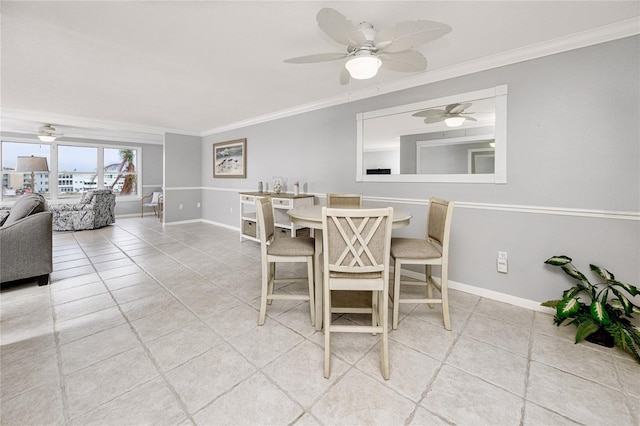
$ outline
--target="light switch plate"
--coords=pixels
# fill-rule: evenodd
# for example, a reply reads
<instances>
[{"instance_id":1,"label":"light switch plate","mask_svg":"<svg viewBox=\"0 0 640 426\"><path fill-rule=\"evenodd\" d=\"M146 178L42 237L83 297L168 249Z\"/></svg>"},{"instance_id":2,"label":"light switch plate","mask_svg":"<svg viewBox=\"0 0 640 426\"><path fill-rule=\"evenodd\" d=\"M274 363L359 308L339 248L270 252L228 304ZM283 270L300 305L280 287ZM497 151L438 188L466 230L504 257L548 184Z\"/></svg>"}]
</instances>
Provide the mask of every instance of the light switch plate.
<instances>
[{"instance_id":1,"label":"light switch plate","mask_svg":"<svg viewBox=\"0 0 640 426\"><path fill-rule=\"evenodd\" d=\"M499 251L498 253L497 264L497 271L501 273L505 273L505 275L508 271L508 265L507 252L503 251Z\"/></svg>"}]
</instances>

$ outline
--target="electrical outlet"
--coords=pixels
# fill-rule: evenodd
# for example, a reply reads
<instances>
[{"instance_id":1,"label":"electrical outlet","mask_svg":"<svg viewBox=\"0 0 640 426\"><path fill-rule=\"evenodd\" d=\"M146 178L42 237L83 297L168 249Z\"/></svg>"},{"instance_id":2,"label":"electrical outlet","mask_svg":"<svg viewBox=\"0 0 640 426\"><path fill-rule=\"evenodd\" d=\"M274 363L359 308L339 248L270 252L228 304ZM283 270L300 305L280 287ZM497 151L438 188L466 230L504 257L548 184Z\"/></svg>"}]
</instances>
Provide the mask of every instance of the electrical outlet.
<instances>
[{"instance_id":1,"label":"electrical outlet","mask_svg":"<svg viewBox=\"0 0 640 426\"><path fill-rule=\"evenodd\" d=\"M230 213L233 213L233 209L231 206L230 211Z\"/></svg>"},{"instance_id":2,"label":"electrical outlet","mask_svg":"<svg viewBox=\"0 0 640 426\"><path fill-rule=\"evenodd\" d=\"M201 207L201 203L199 202L197 202L196 205L197 208L200 208Z\"/></svg>"},{"instance_id":3,"label":"electrical outlet","mask_svg":"<svg viewBox=\"0 0 640 426\"><path fill-rule=\"evenodd\" d=\"M498 253L497 262L497 271L501 273L505 273L505 275L508 271L508 263L507 252L503 251L499 251Z\"/></svg>"},{"instance_id":4,"label":"electrical outlet","mask_svg":"<svg viewBox=\"0 0 640 426\"><path fill-rule=\"evenodd\" d=\"M184 204L179 204L179 210L182 210L184 206L182 205Z\"/></svg>"}]
</instances>

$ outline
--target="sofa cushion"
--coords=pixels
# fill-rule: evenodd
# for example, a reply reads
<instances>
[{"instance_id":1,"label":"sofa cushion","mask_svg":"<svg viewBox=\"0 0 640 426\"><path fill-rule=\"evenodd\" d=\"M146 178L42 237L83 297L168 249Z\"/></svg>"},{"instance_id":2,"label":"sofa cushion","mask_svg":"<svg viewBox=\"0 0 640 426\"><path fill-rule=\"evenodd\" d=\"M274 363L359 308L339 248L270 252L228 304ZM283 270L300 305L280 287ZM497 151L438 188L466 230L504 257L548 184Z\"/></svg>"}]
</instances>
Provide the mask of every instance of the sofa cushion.
<instances>
[{"instance_id":1,"label":"sofa cushion","mask_svg":"<svg viewBox=\"0 0 640 426\"><path fill-rule=\"evenodd\" d=\"M42 212L46 210L45 205L45 200L43 196L39 194L26 194L19 198L10 211L10 213L3 226L7 226L20 220L32 214Z\"/></svg>"}]
</instances>

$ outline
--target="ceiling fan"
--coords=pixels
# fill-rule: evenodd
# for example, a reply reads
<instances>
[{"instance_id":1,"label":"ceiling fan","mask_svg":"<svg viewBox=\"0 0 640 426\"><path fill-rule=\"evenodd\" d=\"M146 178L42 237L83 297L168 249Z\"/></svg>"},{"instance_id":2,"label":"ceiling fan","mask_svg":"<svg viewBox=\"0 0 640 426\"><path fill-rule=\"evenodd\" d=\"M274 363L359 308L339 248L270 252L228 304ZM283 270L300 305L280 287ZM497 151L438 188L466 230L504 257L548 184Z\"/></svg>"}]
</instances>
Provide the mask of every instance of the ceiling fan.
<instances>
[{"instance_id":1,"label":"ceiling fan","mask_svg":"<svg viewBox=\"0 0 640 426\"><path fill-rule=\"evenodd\" d=\"M49 124L45 124L39 128L38 138L44 142L53 142L58 137L63 136L63 134L56 134L56 130L53 126Z\"/></svg>"},{"instance_id":2,"label":"ceiling fan","mask_svg":"<svg viewBox=\"0 0 640 426\"><path fill-rule=\"evenodd\" d=\"M427 124L437 123L443 121L450 127L456 127L462 125L465 120L474 121L478 120L470 116L471 112L467 113L463 112L473 104L468 102L466 103L455 103L447 105L444 109L430 109L417 112L411 115L415 117L425 117L423 121Z\"/></svg>"},{"instance_id":3,"label":"ceiling fan","mask_svg":"<svg viewBox=\"0 0 640 426\"><path fill-rule=\"evenodd\" d=\"M359 79L365 79L373 77L377 74L379 68L402 72L417 72L426 70L427 62L424 56L413 48L424 43L438 39L451 31L451 26L433 21L419 20L402 22L388 28L377 31L370 22L363 21L357 27L343 15L331 8L323 8L318 12L316 19L321 30L336 42L347 46L347 53L324 53L286 59L285 63L313 63L338 60L348 58L340 76L340 84L349 84L350 78Z\"/></svg>"}]
</instances>

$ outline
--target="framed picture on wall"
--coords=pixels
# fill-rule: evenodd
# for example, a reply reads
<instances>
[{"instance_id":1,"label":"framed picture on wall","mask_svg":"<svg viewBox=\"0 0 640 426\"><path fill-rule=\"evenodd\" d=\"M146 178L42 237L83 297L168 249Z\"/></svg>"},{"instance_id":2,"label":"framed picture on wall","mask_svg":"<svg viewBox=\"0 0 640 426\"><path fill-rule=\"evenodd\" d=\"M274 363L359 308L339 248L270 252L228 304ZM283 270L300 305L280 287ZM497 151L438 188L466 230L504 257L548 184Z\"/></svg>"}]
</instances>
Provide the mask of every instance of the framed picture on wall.
<instances>
[{"instance_id":1,"label":"framed picture on wall","mask_svg":"<svg viewBox=\"0 0 640 426\"><path fill-rule=\"evenodd\" d=\"M246 178L246 138L213 144L213 178Z\"/></svg>"}]
</instances>

